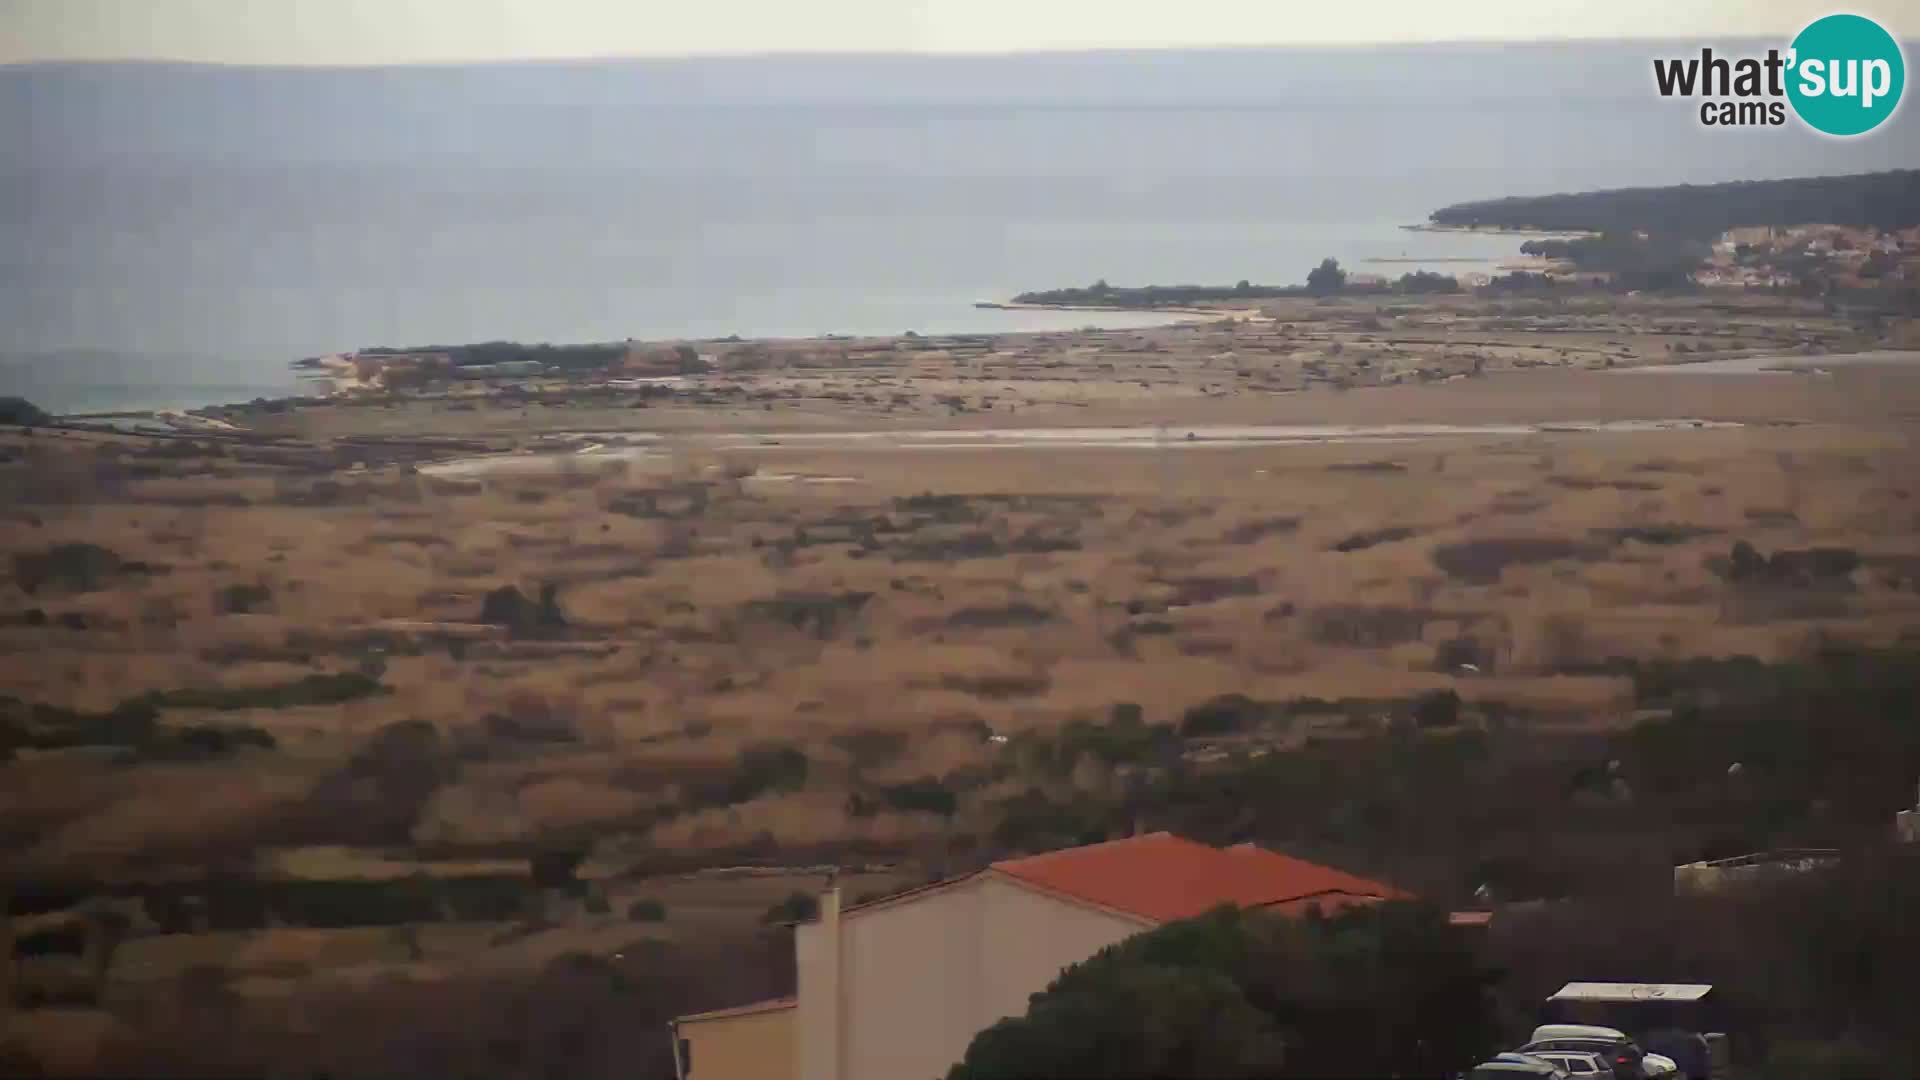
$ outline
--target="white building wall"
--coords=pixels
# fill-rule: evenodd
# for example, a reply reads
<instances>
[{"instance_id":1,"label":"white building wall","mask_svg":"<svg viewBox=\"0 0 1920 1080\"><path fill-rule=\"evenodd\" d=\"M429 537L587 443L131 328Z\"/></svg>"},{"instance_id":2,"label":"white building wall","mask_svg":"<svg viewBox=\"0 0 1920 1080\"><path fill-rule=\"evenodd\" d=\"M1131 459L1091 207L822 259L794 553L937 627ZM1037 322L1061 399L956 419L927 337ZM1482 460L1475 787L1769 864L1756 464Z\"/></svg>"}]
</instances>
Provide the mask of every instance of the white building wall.
<instances>
[{"instance_id":1,"label":"white building wall","mask_svg":"<svg viewBox=\"0 0 1920 1080\"><path fill-rule=\"evenodd\" d=\"M796 976L796 998L794 1042L796 1062L792 1075L799 1080L833 1080L838 1070L834 1055L836 1050L832 1043L835 1021L832 998L837 991L833 982L832 945L837 939L832 939L818 922L795 926Z\"/></svg>"},{"instance_id":2,"label":"white building wall","mask_svg":"<svg viewBox=\"0 0 1920 1080\"><path fill-rule=\"evenodd\" d=\"M981 888L986 930L983 994L975 1032L1002 1018L1026 1013L1030 996L1045 989L1065 968L1090 957L1102 949L1150 928L1153 924L1056 899L1000 878L989 878Z\"/></svg>"},{"instance_id":3,"label":"white building wall","mask_svg":"<svg viewBox=\"0 0 1920 1080\"><path fill-rule=\"evenodd\" d=\"M976 1033L1002 1018L1025 1013L1030 995L1043 990L1062 969L1151 925L1037 893L991 873L896 904L861 910L841 920L841 993L845 1011L840 1068L834 1069L831 929L814 922L796 928L798 1002L795 1014L797 1074L802 1080L939 1080L963 1055Z\"/></svg>"},{"instance_id":4,"label":"white building wall","mask_svg":"<svg viewBox=\"0 0 1920 1080\"><path fill-rule=\"evenodd\" d=\"M903 902L864 911L845 921L847 1029L843 1080L937 1080L961 1056L976 1030L981 970L980 878Z\"/></svg>"}]
</instances>

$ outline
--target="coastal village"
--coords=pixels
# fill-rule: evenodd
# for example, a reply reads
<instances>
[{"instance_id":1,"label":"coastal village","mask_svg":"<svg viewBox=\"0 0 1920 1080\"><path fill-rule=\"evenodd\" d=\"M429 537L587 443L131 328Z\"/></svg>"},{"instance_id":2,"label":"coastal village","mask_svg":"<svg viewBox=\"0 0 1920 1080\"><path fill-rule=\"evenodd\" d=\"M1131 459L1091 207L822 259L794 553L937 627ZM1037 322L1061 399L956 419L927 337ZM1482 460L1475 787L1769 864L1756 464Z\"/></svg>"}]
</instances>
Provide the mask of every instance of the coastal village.
<instances>
[{"instance_id":1,"label":"coastal village","mask_svg":"<svg viewBox=\"0 0 1920 1080\"><path fill-rule=\"evenodd\" d=\"M1714 243L1708 265L1695 272L1695 281L1710 288L1797 288L1809 281L1828 281L1841 288L1862 288L1884 281L1920 281L1920 227L1884 231L1835 225L1808 224L1784 227L1752 226L1728 230Z\"/></svg>"}]
</instances>

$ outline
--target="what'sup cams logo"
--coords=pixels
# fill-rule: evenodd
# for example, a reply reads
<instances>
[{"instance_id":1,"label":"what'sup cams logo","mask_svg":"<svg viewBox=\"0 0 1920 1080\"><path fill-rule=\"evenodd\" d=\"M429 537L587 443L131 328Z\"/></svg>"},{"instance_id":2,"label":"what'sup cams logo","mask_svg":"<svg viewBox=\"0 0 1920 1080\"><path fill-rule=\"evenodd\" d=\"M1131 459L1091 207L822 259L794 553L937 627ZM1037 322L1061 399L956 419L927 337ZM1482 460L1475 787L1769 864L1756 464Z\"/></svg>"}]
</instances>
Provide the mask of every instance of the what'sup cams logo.
<instances>
[{"instance_id":1,"label":"what'sup cams logo","mask_svg":"<svg viewBox=\"0 0 1920 1080\"><path fill-rule=\"evenodd\" d=\"M1871 132L1891 117L1900 104L1905 80L1905 60L1899 41L1873 20L1853 14L1835 14L1818 19L1800 31L1786 50L1768 49L1764 56L1727 58L1703 47L1698 56L1653 60L1655 82L1661 97L1700 98L1699 121L1709 127L1778 126L1787 123L1788 107L1810 128L1830 136L1849 137Z\"/></svg>"}]
</instances>

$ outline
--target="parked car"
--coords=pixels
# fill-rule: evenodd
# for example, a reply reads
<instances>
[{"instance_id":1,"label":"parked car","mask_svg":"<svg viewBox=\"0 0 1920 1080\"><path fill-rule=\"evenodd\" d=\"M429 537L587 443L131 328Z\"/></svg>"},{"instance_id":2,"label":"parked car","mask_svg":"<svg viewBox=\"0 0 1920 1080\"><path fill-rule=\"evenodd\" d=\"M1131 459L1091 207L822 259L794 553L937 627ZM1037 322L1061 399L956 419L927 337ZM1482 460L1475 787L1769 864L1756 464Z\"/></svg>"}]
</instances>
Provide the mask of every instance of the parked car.
<instances>
[{"instance_id":1,"label":"parked car","mask_svg":"<svg viewBox=\"0 0 1920 1080\"><path fill-rule=\"evenodd\" d=\"M1590 1052L1602 1055L1610 1064L1616 1080L1684 1080L1674 1060L1661 1055L1646 1053L1624 1033L1616 1029L1588 1025L1550 1024L1537 1027L1530 1042L1519 1048L1519 1052L1529 1054L1542 1051Z\"/></svg>"},{"instance_id":2,"label":"parked car","mask_svg":"<svg viewBox=\"0 0 1920 1080\"><path fill-rule=\"evenodd\" d=\"M1552 1063L1544 1059L1517 1052L1506 1052L1476 1066L1465 1075L1465 1080L1570 1080L1569 1074Z\"/></svg>"},{"instance_id":3,"label":"parked car","mask_svg":"<svg viewBox=\"0 0 1920 1080\"><path fill-rule=\"evenodd\" d=\"M1560 1050L1542 1050L1532 1055L1556 1065L1576 1080L1593 1080L1597 1077L1608 1077L1614 1074L1614 1060L1592 1051Z\"/></svg>"}]
</instances>

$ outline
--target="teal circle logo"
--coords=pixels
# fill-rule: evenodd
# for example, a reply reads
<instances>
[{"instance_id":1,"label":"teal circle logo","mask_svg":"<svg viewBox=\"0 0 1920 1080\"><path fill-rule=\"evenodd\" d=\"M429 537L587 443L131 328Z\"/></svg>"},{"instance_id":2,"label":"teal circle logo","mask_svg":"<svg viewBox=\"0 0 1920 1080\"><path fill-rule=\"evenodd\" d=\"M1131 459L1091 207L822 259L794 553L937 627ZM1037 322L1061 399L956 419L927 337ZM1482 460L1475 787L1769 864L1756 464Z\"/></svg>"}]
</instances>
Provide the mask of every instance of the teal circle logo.
<instances>
[{"instance_id":1,"label":"teal circle logo","mask_svg":"<svg viewBox=\"0 0 1920 1080\"><path fill-rule=\"evenodd\" d=\"M1794 110L1805 123L1824 134L1846 137L1867 133L1888 119L1898 106L1904 87L1905 63L1898 41L1873 20L1853 14L1833 14L1814 21L1801 31L1791 44L1787 93Z\"/></svg>"}]
</instances>

